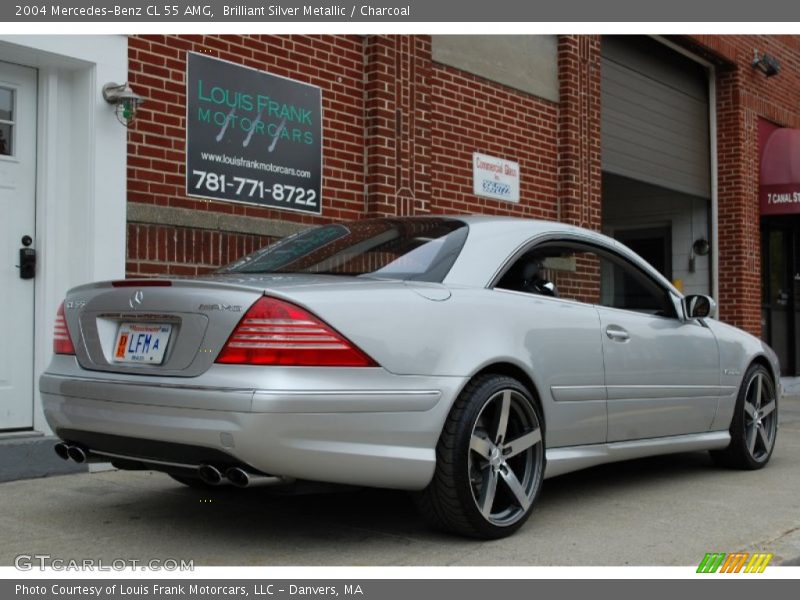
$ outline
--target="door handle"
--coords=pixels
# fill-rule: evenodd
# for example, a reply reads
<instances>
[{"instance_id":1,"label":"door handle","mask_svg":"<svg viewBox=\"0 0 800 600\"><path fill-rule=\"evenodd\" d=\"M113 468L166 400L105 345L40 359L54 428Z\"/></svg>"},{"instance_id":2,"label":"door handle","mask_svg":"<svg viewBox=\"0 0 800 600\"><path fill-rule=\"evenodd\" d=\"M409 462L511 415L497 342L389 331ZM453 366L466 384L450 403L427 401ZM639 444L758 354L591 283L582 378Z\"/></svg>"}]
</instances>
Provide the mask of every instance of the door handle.
<instances>
[{"instance_id":1,"label":"door handle","mask_svg":"<svg viewBox=\"0 0 800 600\"><path fill-rule=\"evenodd\" d=\"M630 334L623 328L619 326L613 325L609 325L606 329L606 333L607 337L615 341L624 342L630 340Z\"/></svg>"},{"instance_id":2,"label":"door handle","mask_svg":"<svg viewBox=\"0 0 800 600\"><path fill-rule=\"evenodd\" d=\"M19 265L15 265L19 268L19 277L22 279L32 279L35 277L36 265L36 252L33 248L19 248Z\"/></svg>"},{"instance_id":3,"label":"door handle","mask_svg":"<svg viewBox=\"0 0 800 600\"><path fill-rule=\"evenodd\" d=\"M15 265L19 270L19 277L22 279L32 279L35 277L36 267L36 250L30 247L34 240L28 235L24 235L21 239L21 243L23 247L19 249L19 264Z\"/></svg>"}]
</instances>

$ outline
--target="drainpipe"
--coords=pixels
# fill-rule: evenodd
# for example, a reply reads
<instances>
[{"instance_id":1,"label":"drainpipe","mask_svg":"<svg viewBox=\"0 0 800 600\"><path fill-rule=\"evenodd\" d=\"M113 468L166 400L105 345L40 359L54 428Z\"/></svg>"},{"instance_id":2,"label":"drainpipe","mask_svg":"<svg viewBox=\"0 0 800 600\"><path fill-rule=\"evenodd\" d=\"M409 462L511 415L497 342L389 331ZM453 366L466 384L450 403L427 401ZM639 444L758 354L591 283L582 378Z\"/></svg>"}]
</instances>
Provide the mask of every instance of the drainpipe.
<instances>
[{"instance_id":1,"label":"drainpipe","mask_svg":"<svg viewBox=\"0 0 800 600\"><path fill-rule=\"evenodd\" d=\"M717 144L716 80L716 72L713 65L708 67L709 73L709 129L710 143L711 223L711 259L710 263L711 275L711 294L719 307L719 245L718 234L719 230L718 223L718 167Z\"/></svg>"}]
</instances>

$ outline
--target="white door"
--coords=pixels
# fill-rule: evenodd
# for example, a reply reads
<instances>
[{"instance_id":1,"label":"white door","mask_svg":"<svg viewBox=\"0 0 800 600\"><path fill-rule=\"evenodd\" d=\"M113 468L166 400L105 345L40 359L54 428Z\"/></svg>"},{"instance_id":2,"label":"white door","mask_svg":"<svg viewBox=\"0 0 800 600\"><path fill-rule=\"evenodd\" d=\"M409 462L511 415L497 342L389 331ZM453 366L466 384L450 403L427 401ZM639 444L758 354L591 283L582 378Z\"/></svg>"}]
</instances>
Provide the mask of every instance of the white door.
<instances>
[{"instance_id":1,"label":"white door","mask_svg":"<svg viewBox=\"0 0 800 600\"><path fill-rule=\"evenodd\" d=\"M30 236L33 242L30 248L35 248L35 206L37 74L35 69L14 65L0 61L0 430L27 429L33 427L33 399L34 279L21 279L19 267L23 236Z\"/></svg>"}]
</instances>

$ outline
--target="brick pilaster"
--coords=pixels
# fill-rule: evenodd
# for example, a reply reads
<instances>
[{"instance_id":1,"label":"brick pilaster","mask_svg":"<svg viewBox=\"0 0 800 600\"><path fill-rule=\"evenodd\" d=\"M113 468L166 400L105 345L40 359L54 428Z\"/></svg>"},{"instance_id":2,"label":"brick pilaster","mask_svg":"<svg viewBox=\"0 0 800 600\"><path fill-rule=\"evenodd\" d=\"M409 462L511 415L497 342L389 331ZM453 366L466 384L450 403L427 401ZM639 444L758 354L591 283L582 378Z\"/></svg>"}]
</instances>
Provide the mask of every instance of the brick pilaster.
<instances>
[{"instance_id":1,"label":"brick pilaster","mask_svg":"<svg viewBox=\"0 0 800 600\"><path fill-rule=\"evenodd\" d=\"M428 211L430 196L430 54L430 38L426 36L369 36L365 42L365 102L367 129L366 136L366 212L368 216L409 215Z\"/></svg>"},{"instance_id":2,"label":"brick pilaster","mask_svg":"<svg viewBox=\"0 0 800 600\"><path fill-rule=\"evenodd\" d=\"M600 85L601 81L600 64L600 37L567 35L559 38L558 58L560 102L558 123L559 131L558 196L560 203L560 221L596 230L601 228L601 190Z\"/></svg>"}]
</instances>

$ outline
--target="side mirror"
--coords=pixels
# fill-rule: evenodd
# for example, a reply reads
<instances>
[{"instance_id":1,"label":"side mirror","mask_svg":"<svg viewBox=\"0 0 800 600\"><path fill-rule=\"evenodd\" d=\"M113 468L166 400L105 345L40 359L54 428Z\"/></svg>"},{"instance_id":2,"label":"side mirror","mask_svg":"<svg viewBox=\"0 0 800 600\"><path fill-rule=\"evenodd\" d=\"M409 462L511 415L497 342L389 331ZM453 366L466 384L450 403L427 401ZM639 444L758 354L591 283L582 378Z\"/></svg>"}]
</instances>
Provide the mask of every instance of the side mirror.
<instances>
[{"instance_id":1,"label":"side mirror","mask_svg":"<svg viewBox=\"0 0 800 600\"><path fill-rule=\"evenodd\" d=\"M685 312L687 319L704 318L713 317L716 311L716 303L711 297L703 295L688 295L684 299Z\"/></svg>"}]
</instances>

